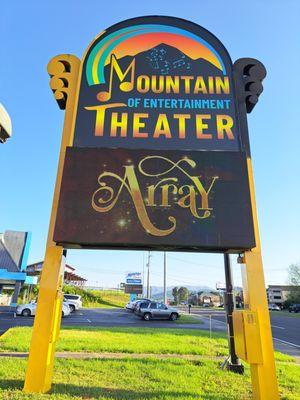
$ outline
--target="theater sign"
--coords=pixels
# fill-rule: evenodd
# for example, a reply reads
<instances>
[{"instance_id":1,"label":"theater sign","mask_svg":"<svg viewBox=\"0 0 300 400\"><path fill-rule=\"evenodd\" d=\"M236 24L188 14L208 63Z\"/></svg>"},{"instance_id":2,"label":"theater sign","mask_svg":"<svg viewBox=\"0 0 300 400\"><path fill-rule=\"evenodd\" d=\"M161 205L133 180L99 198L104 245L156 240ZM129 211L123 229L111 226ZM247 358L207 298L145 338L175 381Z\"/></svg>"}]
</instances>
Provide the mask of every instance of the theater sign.
<instances>
[{"instance_id":1,"label":"theater sign","mask_svg":"<svg viewBox=\"0 0 300 400\"><path fill-rule=\"evenodd\" d=\"M251 112L263 90L262 81L266 74L264 66L257 60L250 58L239 59L233 64L223 44L207 30L191 22L171 17L152 16L136 18L119 23L102 32L90 45L81 60L74 55L65 54L54 57L49 63L50 85L56 100L65 113L61 148L47 243L24 389L27 393L44 393L50 390L54 363L55 345L58 337L63 296L62 290L64 266L68 248L122 249L238 253L238 260L242 265L244 310L234 310L232 316L234 328L229 330L231 347L234 339L237 356L250 364L253 399L279 400L269 315L262 262L246 114ZM126 280L125 291L132 294L142 293L141 277L133 275ZM240 363L233 362L230 369L241 373ZM228 255L224 254L228 272Z\"/></svg>"},{"instance_id":2,"label":"theater sign","mask_svg":"<svg viewBox=\"0 0 300 400\"><path fill-rule=\"evenodd\" d=\"M74 117L73 146L67 149L54 236L54 241L66 247L109 248L125 248L214 251L250 249L255 246L245 151L243 147L232 62L224 46L210 33L197 25L180 19L165 17L145 17L122 22L104 31L88 48L81 66Z\"/></svg>"},{"instance_id":3,"label":"theater sign","mask_svg":"<svg viewBox=\"0 0 300 400\"><path fill-rule=\"evenodd\" d=\"M211 34L203 28L189 22L173 18L161 17L145 17L120 23L107 30L94 41L88 50L84 60L82 69L75 129L74 145L82 147L117 147L151 149L230 150L239 151L238 123L235 103L231 60L223 45Z\"/></svg>"}]
</instances>

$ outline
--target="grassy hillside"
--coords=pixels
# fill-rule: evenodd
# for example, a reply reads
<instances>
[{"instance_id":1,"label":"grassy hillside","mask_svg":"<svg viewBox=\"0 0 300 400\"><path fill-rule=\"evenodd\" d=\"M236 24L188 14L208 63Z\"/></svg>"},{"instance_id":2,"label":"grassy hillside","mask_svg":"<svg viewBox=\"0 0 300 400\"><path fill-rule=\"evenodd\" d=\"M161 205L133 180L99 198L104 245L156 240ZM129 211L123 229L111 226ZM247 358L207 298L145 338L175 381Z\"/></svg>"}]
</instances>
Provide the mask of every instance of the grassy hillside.
<instances>
[{"instance_id":1,"label":"grassy hillside","mask_svg":"<svg viewBox=\"0 0 300 400\"><path fill-rule=\"evenodd\" d=\"M83 300L83 306L86 307L124 307L129 300L129 295L121 291L105 290L87 290L66 285L63 288L64 293L75 294L81 295Z\"/></svg>"}]
</instances>

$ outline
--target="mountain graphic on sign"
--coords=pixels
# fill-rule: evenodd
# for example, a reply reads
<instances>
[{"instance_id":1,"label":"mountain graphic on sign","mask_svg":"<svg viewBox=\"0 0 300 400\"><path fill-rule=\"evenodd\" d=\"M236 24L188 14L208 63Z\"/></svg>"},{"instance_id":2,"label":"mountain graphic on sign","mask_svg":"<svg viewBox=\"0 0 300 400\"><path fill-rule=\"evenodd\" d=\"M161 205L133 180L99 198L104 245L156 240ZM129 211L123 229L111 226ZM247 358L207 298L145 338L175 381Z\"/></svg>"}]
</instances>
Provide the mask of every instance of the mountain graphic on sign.
<instances>
[{"instance_id":1,"label":"mountain graphic on sign","mask_svg":"<svg viewBox=\"0 0 300 400\"><path fill-rule=\"evenodd\" d=\"M135 57L136 72L135 72L136 76L141 75L187 75L194 76L201 75L205 76L212 75L222 76L223 74L221 70L220 70L208 61L202 58L194 60L176 48L164 43L162 43L150 49L137 54L134 56L126 56L118 59L118 63L123 71L124 71ZM109 76L110 64L105 66L105 76L107 81Z\"/></svg>"}]
</instances>

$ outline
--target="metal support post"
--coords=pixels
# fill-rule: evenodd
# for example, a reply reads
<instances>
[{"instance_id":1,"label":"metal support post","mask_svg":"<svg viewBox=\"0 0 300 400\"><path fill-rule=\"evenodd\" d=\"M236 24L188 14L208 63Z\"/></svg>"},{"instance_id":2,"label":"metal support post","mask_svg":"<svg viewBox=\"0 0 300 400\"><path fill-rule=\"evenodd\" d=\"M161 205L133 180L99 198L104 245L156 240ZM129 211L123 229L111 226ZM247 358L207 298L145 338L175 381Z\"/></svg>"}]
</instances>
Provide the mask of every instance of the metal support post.
<instances>
[{"instance_id":1,"label":"metal support post","mask_svg":"<svg viewBox=\"0 0 300 400\"><path fill-rule=\"evenodd\" d=\"M164 304L168 303L167 302L167 292L166 275L166 267L167 269L166 260L166 252L164 252Z\"/></svg>"},{"instance_id":2,"label":"metal support post","mask_svg":"<svg viewBox=\"0 0 300 400\"><path fill-rule=\"evenodd\" d=\"M150 250L148 253L147 271L147 296L146 296L149 300L150 296L150 257L151 259Z\"/></svg>"},{"instance_id":3,"label":"metal support post","mask_svg":"<svg viewBox=\"0 0 300 400\"><path fill-rule=\"evenodd\" d=\"M22 283L19 281L18 280L15 284L14 291L12 297L10 306L14 308L15 307L17 306L18 298L21 289Z\"/></svg>"},{"instance_id":4,"label":"metal support post","mask_svg":"<svg viewBox=\"0 0 300 400\"><path fill-rule=\"evenodd\" d=\"M34 324L27 368L24 387L24 391L28 393L47 393L51 388L54 362L55 348L56 342L59 336L63 295L62 291L64 268L64 251L62 247L56 245L53 241L53 234L57 211L65 156L66 150L68 146L72 146L73 140L72 128L75 102L75 92L80 62L77 57L70 55L61 55L53 58L48 65L48 72L52 77L50 85L55 94L55 97L59 104L64 103L66 98L66 107L59 161L54 193L46 249L41 277L37 308ZM69 82L65 87L65 81Z\"/></svg>"},{"instance_id":5,"label":"metal support post","mask_svg":"<svg viewBox=\"0 0 300 400\"><path fill-rule=\"evenodd\" d=\"M244 372L244 367L240 362L235 350L234 335L234 330L233 326L232 313L234 309L233 286L232 274L230 262L230 255L226 253L224 255L225 279L226 285L225 302L225 306L227 321L228 332L229 354L229 358L230 358L226 364L227 369L231 371L236 373L243 374Z\"/></svg>"},{"instance_id":6,"label":"metal support post","mask_svg":"<svg viewBox=\"0 0 300 400\"><path fill-rule=\"evenodd\" d=\"M250 363L253 397L256 400L279 400L278 386L276 373L272 334L268 306L261 251L254 187L254 183L251 159L250 156L247 160L248 173L255 235L256 247L244 253L244 257L242 265L242 274L244 301L245 309L252 311L257 313L260 330L260 336L262 357L263 363Z\"/></svg>"}]
</instances>

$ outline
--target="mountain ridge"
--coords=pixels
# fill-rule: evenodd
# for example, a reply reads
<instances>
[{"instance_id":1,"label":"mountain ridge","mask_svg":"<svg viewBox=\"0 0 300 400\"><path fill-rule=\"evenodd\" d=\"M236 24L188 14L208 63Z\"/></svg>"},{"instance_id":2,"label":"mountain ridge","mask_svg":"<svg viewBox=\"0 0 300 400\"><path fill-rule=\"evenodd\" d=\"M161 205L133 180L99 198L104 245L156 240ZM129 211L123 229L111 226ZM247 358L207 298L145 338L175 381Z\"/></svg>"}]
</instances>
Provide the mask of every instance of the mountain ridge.
<instances>
[{"instance_id":1,"label":"mountain ridge","mask_svg":"<svg viewBox=\"0 0 300 400\"><path fill-rule=\"evenodd\" d=\"M136 61L136 71L138 75L145 74L152 74L155 72L161 75L176 75L184 73L188 73L192 75L197 75L201 71L201 75L223 75L221 71L210 62L201 57L194 60L175 47L163 43L160 44L147 50L138 53L134 56L128 55L117 59L119 65L121 65L123 69L127 68L134 58ZM105 74L108 74L110 63L105 66Z\"/></svg>"}]
</instances>

